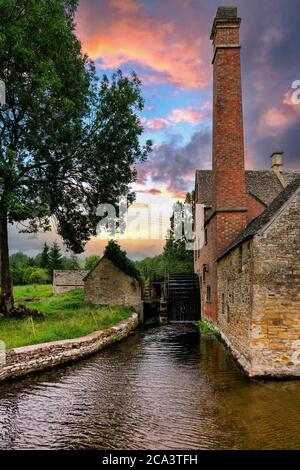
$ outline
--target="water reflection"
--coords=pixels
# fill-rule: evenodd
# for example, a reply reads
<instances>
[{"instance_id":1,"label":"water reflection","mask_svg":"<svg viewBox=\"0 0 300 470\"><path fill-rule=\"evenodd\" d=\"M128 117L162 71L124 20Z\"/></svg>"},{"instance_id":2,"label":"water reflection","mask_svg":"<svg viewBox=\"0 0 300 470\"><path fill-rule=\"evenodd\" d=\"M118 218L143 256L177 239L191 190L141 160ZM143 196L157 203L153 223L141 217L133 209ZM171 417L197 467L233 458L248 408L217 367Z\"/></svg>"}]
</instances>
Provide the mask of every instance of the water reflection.
<instances>
[{"instance_id":1,"label":"water reflection","mask_svg":"<svg viewBox=\"0 0 300 470\"><path fill-rule=\"evenodd\" d=\"M204 338L199 342L198 334L191 327L177 326L167 326L138 332L123 342L99 354L74 365L9 384L0 386L0 449L50 448L55 449L261 449L300 449L300 382L250 382L240 371L223 345L216 340Z\"/></svg>"}]
</instances>

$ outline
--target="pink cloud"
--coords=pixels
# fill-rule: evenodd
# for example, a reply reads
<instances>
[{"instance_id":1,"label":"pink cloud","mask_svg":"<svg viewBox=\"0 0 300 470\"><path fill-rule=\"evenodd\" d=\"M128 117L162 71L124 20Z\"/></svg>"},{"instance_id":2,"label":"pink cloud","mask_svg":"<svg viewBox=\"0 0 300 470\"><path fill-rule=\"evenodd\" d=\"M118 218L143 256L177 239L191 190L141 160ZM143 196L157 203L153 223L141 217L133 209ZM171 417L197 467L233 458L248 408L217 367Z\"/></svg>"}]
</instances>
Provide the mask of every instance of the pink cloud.
<instances>
[{"instance_id":1,"label":"pink cloud","mask_svg":"<svg viewBox=\"0 0 300 470\"><path fill-rule=\"evenodd\" d=\"M289 121L289 119L287 115L284 110L274 107L272 107L265 112L262 117L262 121L265 126L272 128L282 128L287 126Z\"/></svg>"},{"instance_id":2,"label":"pink cloud","mask_svg":"<svg viewBox=\"0 0 300 470\"><path fill-rule=\"evenodd\" d=\"M186 122L194 124L200 122L205 116L205 114L199 110L188 108L186 109L176 109L172 110L169 116L169 121L173 123L175 123Z\"/></svg>"},{"instance_id":3,"label":"pink cloud","mask_svg":"<svg viewBox=\"0 0 300 470\"><path fill-rule=\"evenodd\" d=\"M153 131L159 131L168 127L169 125L169 121L163 118L154 118L152 119L144 119L143 118L142 123L148 130Z\"/></svg>"},{"instance_id":4,"label":"pink cloud","mask_svg":"<svg viewBox=\"0 0 300 470\"><path fill-rule=\"evenodd\" d=\"M101 1L88 10L87 3L81 1L77 18L78 32L83 44L83 48L93 60L98 61L98 67L105 69L114 69L120 67L129 62L133 62L151 69L148 80L174 84L183 88L202 88L208 85L210 78L210 72L207 66L206 54L210 51L208 45L203 43L208 41L207 37L200 34L201 28L200 20L197 18L197 27L191 23L189 31L179 27L172 21L164 21L156 16L151 15L141 4L135 0L120 1L116 0L111 0L107 3Z\"/></svg>"},{"instance_id":5,"label":"pink cloud","mask_svg":"<svg viewBox=\"0 0 300 470\"><path fill-rule=\"evenodd\" d=\"M261 133L265 133L269 135L276 135L280 132L282 132L290 125L296 122L299 117L300 113L300 105L295 105L292 101L292 92L288 90L284 95L281 103L266 110L262 115L260 121L260 129Z\"/></svg>"},{"instance_id":6,"label":"pink cloud","mask_svg":"<svg viewBox=\"0 0 300 470\"><path fill-rule=\"evenodd\" d=\"M192 124L196 124L208 118L208 114L206 111L203 111L191 108L179 108L171 111L165 119L160 117L151 119L143 119L142 123L148 130L153 131L159 131L168 127L178 124L182 122L186 122Z\"/></svg>"}]
</instances>

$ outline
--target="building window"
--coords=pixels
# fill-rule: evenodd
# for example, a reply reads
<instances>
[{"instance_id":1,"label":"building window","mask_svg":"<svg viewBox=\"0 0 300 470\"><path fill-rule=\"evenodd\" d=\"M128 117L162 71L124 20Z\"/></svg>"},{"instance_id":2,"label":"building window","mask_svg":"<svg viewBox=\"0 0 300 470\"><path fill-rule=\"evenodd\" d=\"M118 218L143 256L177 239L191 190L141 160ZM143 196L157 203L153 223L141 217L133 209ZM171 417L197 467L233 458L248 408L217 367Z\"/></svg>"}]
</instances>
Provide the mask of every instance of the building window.
<instances>
[{"instance_id":1,"label":"building window","mask_svg":"<svg viewBox=\"0 0 300 470\"><path fill-rule=\"evenodd\" d=\"M208 243L208 230L209 229L205 228L204 233L204 237L205 245L209 244Z\"/></svg>"},{"instance_id":2,"label":"building window","mask_svg":"<svg viewBox=\"0 0 300 470\"><path fill-rule=\"evenodd\" d=\"M206 303L210 304L211 302L211 287L209 286L207 286L206 295Z\"/></svg>"}]
</instances>

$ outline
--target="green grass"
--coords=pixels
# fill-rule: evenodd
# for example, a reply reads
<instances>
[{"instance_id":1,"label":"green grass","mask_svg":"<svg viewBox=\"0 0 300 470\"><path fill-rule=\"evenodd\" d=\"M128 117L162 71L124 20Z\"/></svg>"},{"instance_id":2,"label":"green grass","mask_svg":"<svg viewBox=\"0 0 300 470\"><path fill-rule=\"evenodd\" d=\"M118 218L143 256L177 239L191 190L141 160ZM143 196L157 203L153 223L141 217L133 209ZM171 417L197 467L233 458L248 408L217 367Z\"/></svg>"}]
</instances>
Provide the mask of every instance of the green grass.
<instances>
[{"instance_id":1,"label":"green grass","mask_svg":"<svg viewBox=\"0 0 300 470\"><path fill-rule=\"evenodd\" d=\"M83 289L77 289L66 293L55 296L51 295L42 299L31 302L26 302L27 307L41 311L44 315L44 319L38 319L32 320L31 318L19 319L9 319L4 317L0 317L0 340L4 342L7 349L28 345L60 340L80 337L95 331L108 328L114 325L120 321L129 317L133 311L130 308L118 307L97 306L93 304L84 302Z\"/></svg>"},{"instance_id":2,"label":"green grass","mask_svg":"<svg viewBox=\"0 0 300 470\"><path fill-rule=\"evenodd\" d=\"M45 285L33 284L34 285L15 286L14 289L14 296L15 300L29 298L44 297L48 297L52 296L52 285L48 284L49 285Z\"/></svg>"}]
</instances>

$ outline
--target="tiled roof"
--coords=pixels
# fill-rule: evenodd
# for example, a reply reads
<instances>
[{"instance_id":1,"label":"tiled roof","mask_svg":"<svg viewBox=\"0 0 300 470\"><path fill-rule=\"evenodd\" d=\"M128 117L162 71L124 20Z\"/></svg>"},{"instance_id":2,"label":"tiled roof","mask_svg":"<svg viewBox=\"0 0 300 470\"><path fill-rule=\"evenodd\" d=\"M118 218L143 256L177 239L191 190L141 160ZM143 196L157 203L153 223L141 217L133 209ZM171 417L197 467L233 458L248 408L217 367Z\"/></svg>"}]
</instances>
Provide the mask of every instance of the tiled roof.
<instances>
[{"instance_id":1,"label":"tiled roof","mask_svg":"<svg viewBox=\"0 0 300 470\"><path fill-rule=\"evenodd\" d=\"M265 171L246 171L246 186L247 192L255 197L267 207L283 189L282 185L273 170L267 170ZM206 205L211 206L212 202L212 170L196 170L196 186L201 189L201 193L203 196L199 202ZM288 183L292 182L300 173L296 171L284 171L283 176Z\"/></svg>"},{"instance_id":2,"label":"tiled roof","mask_svg":"<svg viewBox=\"0 0 300 470\"><path fill-rule=\"evenodd\" d=\"M220 259L222 257L238 245L244 241L252 237L257 233L272 220L284 205L300 187L300 172L297 172L296 176L294 173L294 178L291 178L291 183L283 190L279 194L271 203L263 213L259 216L250 222L246 227L226 249L219 258Z\"/></svg>"}]
</instances>

